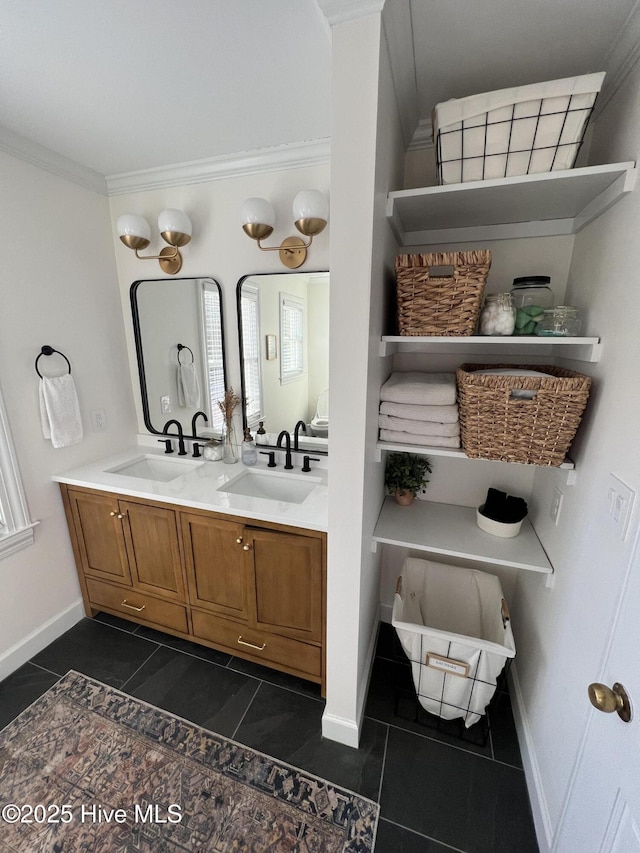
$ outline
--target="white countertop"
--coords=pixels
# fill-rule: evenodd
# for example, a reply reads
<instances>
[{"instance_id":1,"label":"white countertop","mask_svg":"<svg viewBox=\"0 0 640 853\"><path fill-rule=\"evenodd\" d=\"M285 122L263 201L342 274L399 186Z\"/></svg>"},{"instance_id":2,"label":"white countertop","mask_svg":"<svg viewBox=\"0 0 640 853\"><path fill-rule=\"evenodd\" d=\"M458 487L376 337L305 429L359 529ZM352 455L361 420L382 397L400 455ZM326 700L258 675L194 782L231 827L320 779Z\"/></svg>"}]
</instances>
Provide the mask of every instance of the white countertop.
<instances>
[{"instance_id":1,"label":"white countertop","mask_svg":"<svg viewBox=\"0 0 640 853\"><path fill-rule=\"evenodd\" d=\"M265 458L249 469L240 462L230 464L174 455L167 457L160 449L132 446L117 454L53 476L53 480L70 485L107 491L121 495L141 498L246 518L279 523L301 528L326 531L328 518L328 470L324 467L312 467L311 472L305 474L300 471L302 456L294 453L294 471L285 471L282 464L272 470L267 467ZM314 489L300 504L225 492L223 487L235 480L246 471L255 471L314 483ZM176 479L164 482L108 472L112 469L146 456L162 459L182 459L185 471Z\"/></svg>"}]
</instances>

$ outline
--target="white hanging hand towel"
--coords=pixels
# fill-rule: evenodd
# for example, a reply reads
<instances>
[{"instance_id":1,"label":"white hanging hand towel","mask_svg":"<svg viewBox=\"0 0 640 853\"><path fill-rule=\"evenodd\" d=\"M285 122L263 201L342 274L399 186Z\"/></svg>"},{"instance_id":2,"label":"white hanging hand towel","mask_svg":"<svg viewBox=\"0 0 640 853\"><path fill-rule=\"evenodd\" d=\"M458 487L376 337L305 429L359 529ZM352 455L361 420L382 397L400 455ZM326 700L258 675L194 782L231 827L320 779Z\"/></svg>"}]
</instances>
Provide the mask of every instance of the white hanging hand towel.
<instances>
[{"instance_id":1,"label":"white hanging hand towel","mask_svg":"<svg viewBox=\"0 0 640 853\"><path fill-rule=\"evenodd\" d=\"M200 408L200 389L196 369L194 363L178 364L177 377L178 400L180 407L195 408Z\"/></svg>"},{"instance_id":2,"label":"white hanging hand towel","mask_svg":"<svg viewBox=\"0 0 640 853\"><path fill-rule=\"evenodd\" d=\"M77 443L83 438L83 429L78 400L74 381L70 373L56 377L44 377L40 380L39 391L41 419L44 438L50 439L54 448L61 448Z\"/></svg>"}]
</instances>

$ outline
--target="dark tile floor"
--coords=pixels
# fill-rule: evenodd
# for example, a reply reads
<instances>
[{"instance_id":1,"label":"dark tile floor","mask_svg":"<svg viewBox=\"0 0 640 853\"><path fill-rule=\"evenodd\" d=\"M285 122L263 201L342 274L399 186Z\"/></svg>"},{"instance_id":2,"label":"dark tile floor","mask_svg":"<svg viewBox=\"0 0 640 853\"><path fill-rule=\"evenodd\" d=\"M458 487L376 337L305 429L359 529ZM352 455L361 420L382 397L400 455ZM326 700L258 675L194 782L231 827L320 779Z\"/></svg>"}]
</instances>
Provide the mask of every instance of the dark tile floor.
<instances>
[{"instance_id":1,"label":"dark tile floor","mask_svg":"<svg viewBox=\"0 0 640 853\"><path fill-rule=\"evenodd\" d=\"M401 656L392 627L381 623L359 750L321 738L321 721L324 705L318 686L101 613L96 619L84 619L0 684L0 730L72 668L192 721L371 798L382 804L375 853L536 853L537 847L508 694L489 712L490 730L486 745L463 741L449 733L452 724L439 731L409 719L409 702L394 702L394 683L412 688L410 669Z\"/></svg>"}]
</instances>

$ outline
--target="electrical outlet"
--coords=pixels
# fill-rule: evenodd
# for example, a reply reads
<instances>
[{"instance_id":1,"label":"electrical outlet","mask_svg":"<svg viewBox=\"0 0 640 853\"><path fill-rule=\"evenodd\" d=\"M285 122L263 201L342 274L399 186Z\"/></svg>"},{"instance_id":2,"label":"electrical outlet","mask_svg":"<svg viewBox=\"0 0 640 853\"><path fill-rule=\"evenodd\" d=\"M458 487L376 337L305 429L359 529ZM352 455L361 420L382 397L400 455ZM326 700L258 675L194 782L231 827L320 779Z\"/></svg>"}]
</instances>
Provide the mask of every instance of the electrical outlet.
<instances>
[{"instance_id":1,"label":"electrical outlet","mask_svg":"<svg viewBox=\"0 0 640 853\"><path fill-rule=\"evenodd\" d=\"M562 491L559 487L556 487L554 491L553 498L550 510L550 516L555 525L558 526L560 515L564 495Z\"/></svg>"},{"instance_id":2,"label":"electrical outlet","mask_svg":"<svg viewBox=\"0 0 640 853\"><path fill-rule=\"evenodd\" d=\"M91 419L92 423L93 431L105 431L107 427L106 413L104 408L100 408L92 410L91 415Z\"/></svg>"},{"instance_id":3,"label":"electrical outlet","mask_svg":"<svg viewBox=\"0 0 640 853\"><path fill-rule=\"evenodd\" d=\"M161 413L164 414L168 414L172 412L171 402L170 395L164 395L160 397Z\"/></svg>"}]
</instances>

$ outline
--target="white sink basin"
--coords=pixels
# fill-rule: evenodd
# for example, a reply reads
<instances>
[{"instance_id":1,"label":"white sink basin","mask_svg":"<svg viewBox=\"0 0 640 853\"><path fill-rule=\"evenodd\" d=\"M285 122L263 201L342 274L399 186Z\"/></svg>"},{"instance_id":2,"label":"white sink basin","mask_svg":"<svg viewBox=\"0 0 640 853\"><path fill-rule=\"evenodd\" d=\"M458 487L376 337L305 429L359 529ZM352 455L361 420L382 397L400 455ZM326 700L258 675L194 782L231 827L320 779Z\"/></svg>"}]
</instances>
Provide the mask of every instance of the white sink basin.
<instances>
[{"instance_id":1,"label":"white sink basin","mask_svg":"<svg viewBox=\"0 0 640 853\"><path fill-rule=\"evenodd\" d=\"M109 469L104 473L112 473L130 477L156 481L167 482L174 480L204 463L186 459L173 459L147 454L128 461L118 466Z\"/></svg>"},{"instance_id":2,"label":"white sink basin","mask_svg":"<svg viewBox=\"0 0 640 853\"><path fill-rule=\"evenodd\" d=\"M279 474L263 471L245 471L235 479L219 487L217 491L246 496L297 504L302 503L321 481L316 478L299 477L295 475Z\"/></svg>"}]
</instances>

